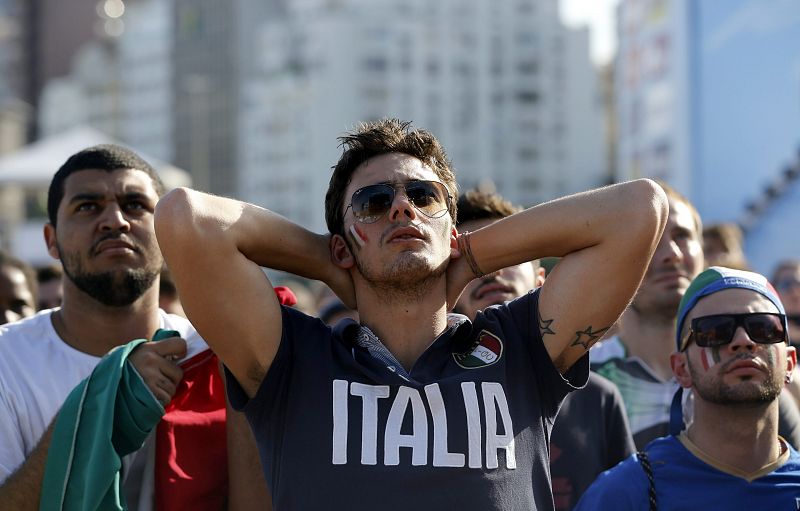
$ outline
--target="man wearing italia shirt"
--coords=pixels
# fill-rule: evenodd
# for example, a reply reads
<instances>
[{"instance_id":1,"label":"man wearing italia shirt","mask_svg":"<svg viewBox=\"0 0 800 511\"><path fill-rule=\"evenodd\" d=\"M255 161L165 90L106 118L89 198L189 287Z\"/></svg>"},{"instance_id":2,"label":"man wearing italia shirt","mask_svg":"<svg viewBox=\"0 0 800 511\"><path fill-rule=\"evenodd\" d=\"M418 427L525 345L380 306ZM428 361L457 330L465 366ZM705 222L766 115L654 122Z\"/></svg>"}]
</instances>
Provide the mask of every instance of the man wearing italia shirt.
<instances>
[{"instance_id":1,"label":"man wearing italia shirt","mask_svg":"<svg viewBox=\"0 0 800 511\"><path fill-rule=\"evenodd\" d=\"M334 169L326 199L327 235L314 234L276 214L252 205L181 188L166 195L156 210L156 229L159 242L176 280L188 316L228 368L232 404L244 410L255 433L275 509L433 509L451 505L463 509L553 509L548 470L548 433L565 394L585 383L588 373L587 350L628 304L643 275L666 219L666 200L660 188L649 180L635 181L561 199L521 212L473 233L458 233L454 227L457 194L454 173L439 142L429 133L394 119L365 124L341 139L345 151ZM477 276L545 256L564 257L541 289L477 316L474 321L447 313L467 283ZM360 314L360 323L342 321L332 330L318 320L279 305L260 265L323 281Z\"/></svg>"}]
</instances>

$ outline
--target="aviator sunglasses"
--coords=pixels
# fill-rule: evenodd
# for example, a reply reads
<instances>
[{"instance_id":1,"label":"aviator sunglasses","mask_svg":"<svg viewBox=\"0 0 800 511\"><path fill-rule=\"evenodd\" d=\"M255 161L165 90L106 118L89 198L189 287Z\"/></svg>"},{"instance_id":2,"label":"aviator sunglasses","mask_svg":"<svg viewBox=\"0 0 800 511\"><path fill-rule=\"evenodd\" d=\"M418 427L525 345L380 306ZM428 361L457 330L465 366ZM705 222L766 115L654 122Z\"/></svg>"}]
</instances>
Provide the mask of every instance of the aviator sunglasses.
<instances>
[{"instance_id":1,"label":"aviator sunglasses","mask_svg":"<svg viewBox=\"0 0 800 511\"><path fill-rule=\"evenodd\" d=\"M751 340L760 344L773 344L788 341L785 327L786 321L785 315L777 313L742 313L740 314L721 314L698 317L691 320L688 340L694 340L699 347L719 347L732 342L736 329L740 326L744 328Z\"/></svg>"},{"instance_id":2,"label":"aviator sunglasses","mask_svg":"<svg viewBox=\"0 0 800 511\"><path fill-rule=\"evenodd\" d=\"M436 181L415 180L404 183L394 184L384 183L365 186L355 191L348 206L352 210L356 220L367 224L376 222L390 210L395 197L397 188L402 188L409 202L421 213L430 218L438 218L444 215L448 210L449 203L452 198L444 184Z\"/></svg>"}]
</instances>

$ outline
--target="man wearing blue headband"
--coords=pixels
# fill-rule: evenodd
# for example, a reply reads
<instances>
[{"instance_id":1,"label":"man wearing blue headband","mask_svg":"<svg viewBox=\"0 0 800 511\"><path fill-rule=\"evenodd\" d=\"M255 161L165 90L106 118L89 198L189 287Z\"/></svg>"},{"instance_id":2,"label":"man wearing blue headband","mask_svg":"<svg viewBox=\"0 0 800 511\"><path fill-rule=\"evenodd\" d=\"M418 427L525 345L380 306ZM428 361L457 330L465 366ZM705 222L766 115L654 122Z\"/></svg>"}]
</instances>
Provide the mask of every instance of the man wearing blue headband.
<instances>
[{"instance_id":1,"label":"man wearing blue headband","mask_svg":"<svg viewBox=\"0 0 800 511\"><path fill-rule=\"evenodd\" d=\"M676 330L676 351L669 362L680 387L673 404L670 436L652 441L645 449L599 477L584 495L577 510L612 509L796 509L800 498L800 455L778 433L778 397L791 376L797 361L795 349L790 346L786 317L782 303L765 277L755 273L713 266L700 274L688 288L679 306ZM692 389L694 396L693 414L684 427L680 404L681 389Z\"/></svg>"}]
</instances>

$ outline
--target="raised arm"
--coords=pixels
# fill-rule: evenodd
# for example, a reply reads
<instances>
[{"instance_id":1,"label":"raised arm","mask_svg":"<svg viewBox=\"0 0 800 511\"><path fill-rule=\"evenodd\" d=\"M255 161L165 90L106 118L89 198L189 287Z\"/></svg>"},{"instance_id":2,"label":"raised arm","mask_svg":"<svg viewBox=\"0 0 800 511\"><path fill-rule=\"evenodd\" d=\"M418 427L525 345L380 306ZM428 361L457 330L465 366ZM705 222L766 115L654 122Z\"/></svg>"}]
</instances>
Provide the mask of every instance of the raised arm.
<instances>
[{"instance_id":1,"label":"raised arm","mask_svg":"<svg viewBox=\"0 0 800 511\"><path fill-rule=\"evenodd\" d=\"M272 286L259 266L264 266L323 281L341 291L344 272L331 264L328 236L315 234L268 210L235 200L180 188L169 193L158 202L155 215L155 226L159 245L176 282L186 314L199 332L230 370L250 397L254 396L278 349L282 331L280 307Z\"/></svg>"},{"instance_id":2,"label":"raised arm","mask_svg":"<svg viewBox=\"0 0 800 511\"><path fill-rule=\"evenodd\" d=\"M547 350L557 367L563 372L570 368L618 318L636 291L664 228L668 213L668 203L663 191L654 181L642 179L599 189L555 200L518 213L472 233L471 238L472 253L481 271L488 273L504 267L547 256L563 257L543 284L539 301L540 331Z\"/></svg>"}]
</instances>

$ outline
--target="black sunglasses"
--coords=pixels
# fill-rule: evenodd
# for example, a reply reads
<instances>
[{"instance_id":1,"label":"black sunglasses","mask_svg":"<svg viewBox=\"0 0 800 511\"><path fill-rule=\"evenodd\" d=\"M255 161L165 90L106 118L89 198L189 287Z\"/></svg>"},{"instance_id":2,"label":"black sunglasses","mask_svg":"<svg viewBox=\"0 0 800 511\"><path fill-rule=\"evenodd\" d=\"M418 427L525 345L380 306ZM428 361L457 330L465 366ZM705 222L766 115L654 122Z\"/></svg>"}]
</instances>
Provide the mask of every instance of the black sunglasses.
<instances>
[{"instance_id":1,"label":"black sunglasses","mask_svg":"<svg viewBox=\"0 0 800 511\"><path fill-rule=\"evenodd\" d=\"M761 344L773 344L788 341L785 327L786 321L785 315L776 313L742 313L740 314L721 314L698 317L691 320L688 339L693 340L699 347L719 347L730 343L733 339L735 332L739 326L743 327L752 341Z\"/></svg>"},{"instance_id":2,"label":"black sunglasses","mask_svg":"<svg viewBox=\"0 0 800 511\"><path fill-rule=\"evenodd\" d=\"M394 185L385 183L366 186L355 191L345 212L350 208L357 220L363 223L373 223L379 220L390 210L396 194L396 188L403 188L408 201L420 212L430 218L438 218L442 216L448 211L449 203L452 198L444 184L436 181L415 180Z\"/></svg>"}]
</instances>

